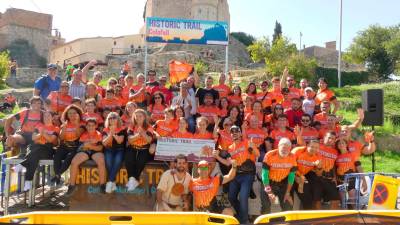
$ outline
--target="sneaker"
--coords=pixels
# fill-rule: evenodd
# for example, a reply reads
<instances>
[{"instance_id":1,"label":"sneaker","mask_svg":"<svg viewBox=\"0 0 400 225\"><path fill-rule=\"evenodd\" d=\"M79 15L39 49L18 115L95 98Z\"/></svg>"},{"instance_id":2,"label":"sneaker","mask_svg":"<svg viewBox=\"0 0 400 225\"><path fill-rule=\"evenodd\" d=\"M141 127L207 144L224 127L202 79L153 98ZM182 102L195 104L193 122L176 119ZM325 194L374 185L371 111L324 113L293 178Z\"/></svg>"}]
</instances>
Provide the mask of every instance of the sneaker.
<instances>
[{"instance_id":1,"label":"sneaker","mask_svg":"<svg viewBox=\"0 0 400 225\"><path fill-rule=\"evenodd\" d=\"M112 190L113 182L110 181L106 183L106 185L105 192L108 193L112 193Z\"/></svg>"},{"instance_id":2,"label":"sneaker","mask_svg":"<svg viewBox=\"0 0 400 225\"><path fill-rule=\"evenodd\" d=\"M116 189L117 191L117 187L115 182L112 182L112 186L111 190L114 192Z\"/></svg>"},{"instance_id":3,"label":"sneaker","mask_svg":"<svg viewBox=\"0 0 400 225\"><path fill-rule=\"evenodd\" d=\"M127 191L132 191L138 186L138 182L137 181L134 177L130 177L128 182L126 186L127 187Z\"/></svg>"},{"instance_id":4,"label":"sneaker","mask_svg":"<svg viewBox=\"0 0 400 225\"><path fill-rule=\"evenodd\" d=\"M23 190L24 192L29 191L32 187L32 181L30 181L26 180L24 184L24 189Z\"/></svg>"},{"instance_id":5,"label":"sneaker","mask_svg":"<svg viewBox=\"0 0 400 225\"><path fill-rule=\"evenodd\" d=\"M11 169L15 172L17 173L21 173L19 172L25 173L26 171L26 167L22 166L24 165L18 164L16 165Z\"/></svg>"},{"instance_id":6,"label":"sneaker","mask_svg":"<svg viewBox=\"0 0 400 225\"><path fill-rule=\"evenodd\" d=\"M75 185L69 185L68 188L66 195L68 196L72 195L75 190L76 186L75 188Z\"/></svg>"}]
</instances>

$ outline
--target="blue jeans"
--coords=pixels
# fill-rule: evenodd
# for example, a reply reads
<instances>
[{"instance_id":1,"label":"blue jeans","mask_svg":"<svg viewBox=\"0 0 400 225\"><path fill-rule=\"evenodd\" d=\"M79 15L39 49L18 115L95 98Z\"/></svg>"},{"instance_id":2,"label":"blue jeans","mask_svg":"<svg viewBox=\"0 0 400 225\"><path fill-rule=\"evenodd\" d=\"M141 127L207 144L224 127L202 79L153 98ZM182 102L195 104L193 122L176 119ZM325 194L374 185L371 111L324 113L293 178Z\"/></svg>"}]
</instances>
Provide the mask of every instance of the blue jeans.
<instances>
[{"instance_id":1,"label":"blue jeans","mask_svg":"<svg viewBox=\"0 0 400 225\"><path fill-rule=\"evenodd\" d=\"M241 224L248 223L248 200L250 195L250 191L253 183L254 178L254 174L239 174L230 182L229 186L229 190L228 197L231 204L234 208L237 214L238 219ZM238 196L239 194L239 198L238 200Z\"/></svg>"},{"instance_id":2,"label":"blue jeans","mask_svg":"<svg viewBox=\"0 0 400 225\"><path fill-rule=\"evenodd\" d=\"M188 131L194 133L196 129L196 122L194 116L191 116L187 118L188 124Z\"/></svg>"},{"instance_id":3,"label":"blue jeans","mask_svg":"<svg viewBox=\"0 0 400 225\"><path fill-rule=\"evenodd\" d=\"M112 149L106 148L104 152L105 157L105 161L108 175L108 181L115 182L116 176L119 171L120 167L121 167L124 155L124 148L120 148Z\"/></svg>"}]
</instances>

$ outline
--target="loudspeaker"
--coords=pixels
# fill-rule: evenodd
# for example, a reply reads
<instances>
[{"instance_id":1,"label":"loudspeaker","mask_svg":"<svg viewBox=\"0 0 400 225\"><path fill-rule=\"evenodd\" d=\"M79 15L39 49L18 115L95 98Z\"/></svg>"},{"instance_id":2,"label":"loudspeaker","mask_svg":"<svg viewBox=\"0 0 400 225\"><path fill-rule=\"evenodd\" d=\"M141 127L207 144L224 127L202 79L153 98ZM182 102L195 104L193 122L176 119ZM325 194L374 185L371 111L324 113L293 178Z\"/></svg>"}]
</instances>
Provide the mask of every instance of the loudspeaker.
<instances>
[{"instance_id":1,"label":"loudspeaker","mask_svg":"<svg viewBox=\"0 0 400 225\"><path fill-rule=\"evenodd\" d=\"M384 122L383 98L383 89L369 89L362 92L362 108L365 114L364 119L362 124L365 126L382 126Z\"/></svg>"}]
</instances>

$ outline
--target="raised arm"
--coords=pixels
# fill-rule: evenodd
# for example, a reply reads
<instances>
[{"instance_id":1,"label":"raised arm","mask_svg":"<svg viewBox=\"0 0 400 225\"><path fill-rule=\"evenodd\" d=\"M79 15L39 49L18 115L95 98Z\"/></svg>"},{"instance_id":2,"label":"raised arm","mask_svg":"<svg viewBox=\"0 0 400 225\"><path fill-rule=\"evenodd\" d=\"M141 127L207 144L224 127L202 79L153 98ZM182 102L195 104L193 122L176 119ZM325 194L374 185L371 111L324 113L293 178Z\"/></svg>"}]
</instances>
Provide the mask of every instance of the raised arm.
<instances>
[{"instance_id":1,"label":"raised arm","mask_svg":"<svg viewBox=\"0 0 400 225\"><path fill-rule=\"evenodd\" d=\"M91 67L95 65L96 65L97 61L94 59L92 59L92 60L88 62L82 70L82 82L86 83L88 82L87 75L88 72L90 68Z\"/></svg>"}]
</instances>

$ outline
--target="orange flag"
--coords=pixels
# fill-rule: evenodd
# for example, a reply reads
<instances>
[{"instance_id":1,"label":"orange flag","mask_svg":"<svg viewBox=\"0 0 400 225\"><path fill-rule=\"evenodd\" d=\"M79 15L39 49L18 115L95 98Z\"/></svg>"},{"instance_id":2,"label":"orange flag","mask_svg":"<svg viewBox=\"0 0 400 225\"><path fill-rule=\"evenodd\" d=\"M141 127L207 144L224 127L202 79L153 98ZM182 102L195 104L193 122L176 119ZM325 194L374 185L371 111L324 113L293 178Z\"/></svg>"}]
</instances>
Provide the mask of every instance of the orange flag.
<instances>
[{"instance_id":1,"label":"orange flag","mask_svg":"<svg viewBox=\"0 0 400 225\"><path fill-rule=\"evenodd\" d=\"M183 80L187 78L192 71L193 70L193 66L189 64L182 62L174 60L173 60L169 63L169 67L170 83L173 84L174 84Z\"/></svg>"}]
</instances>

